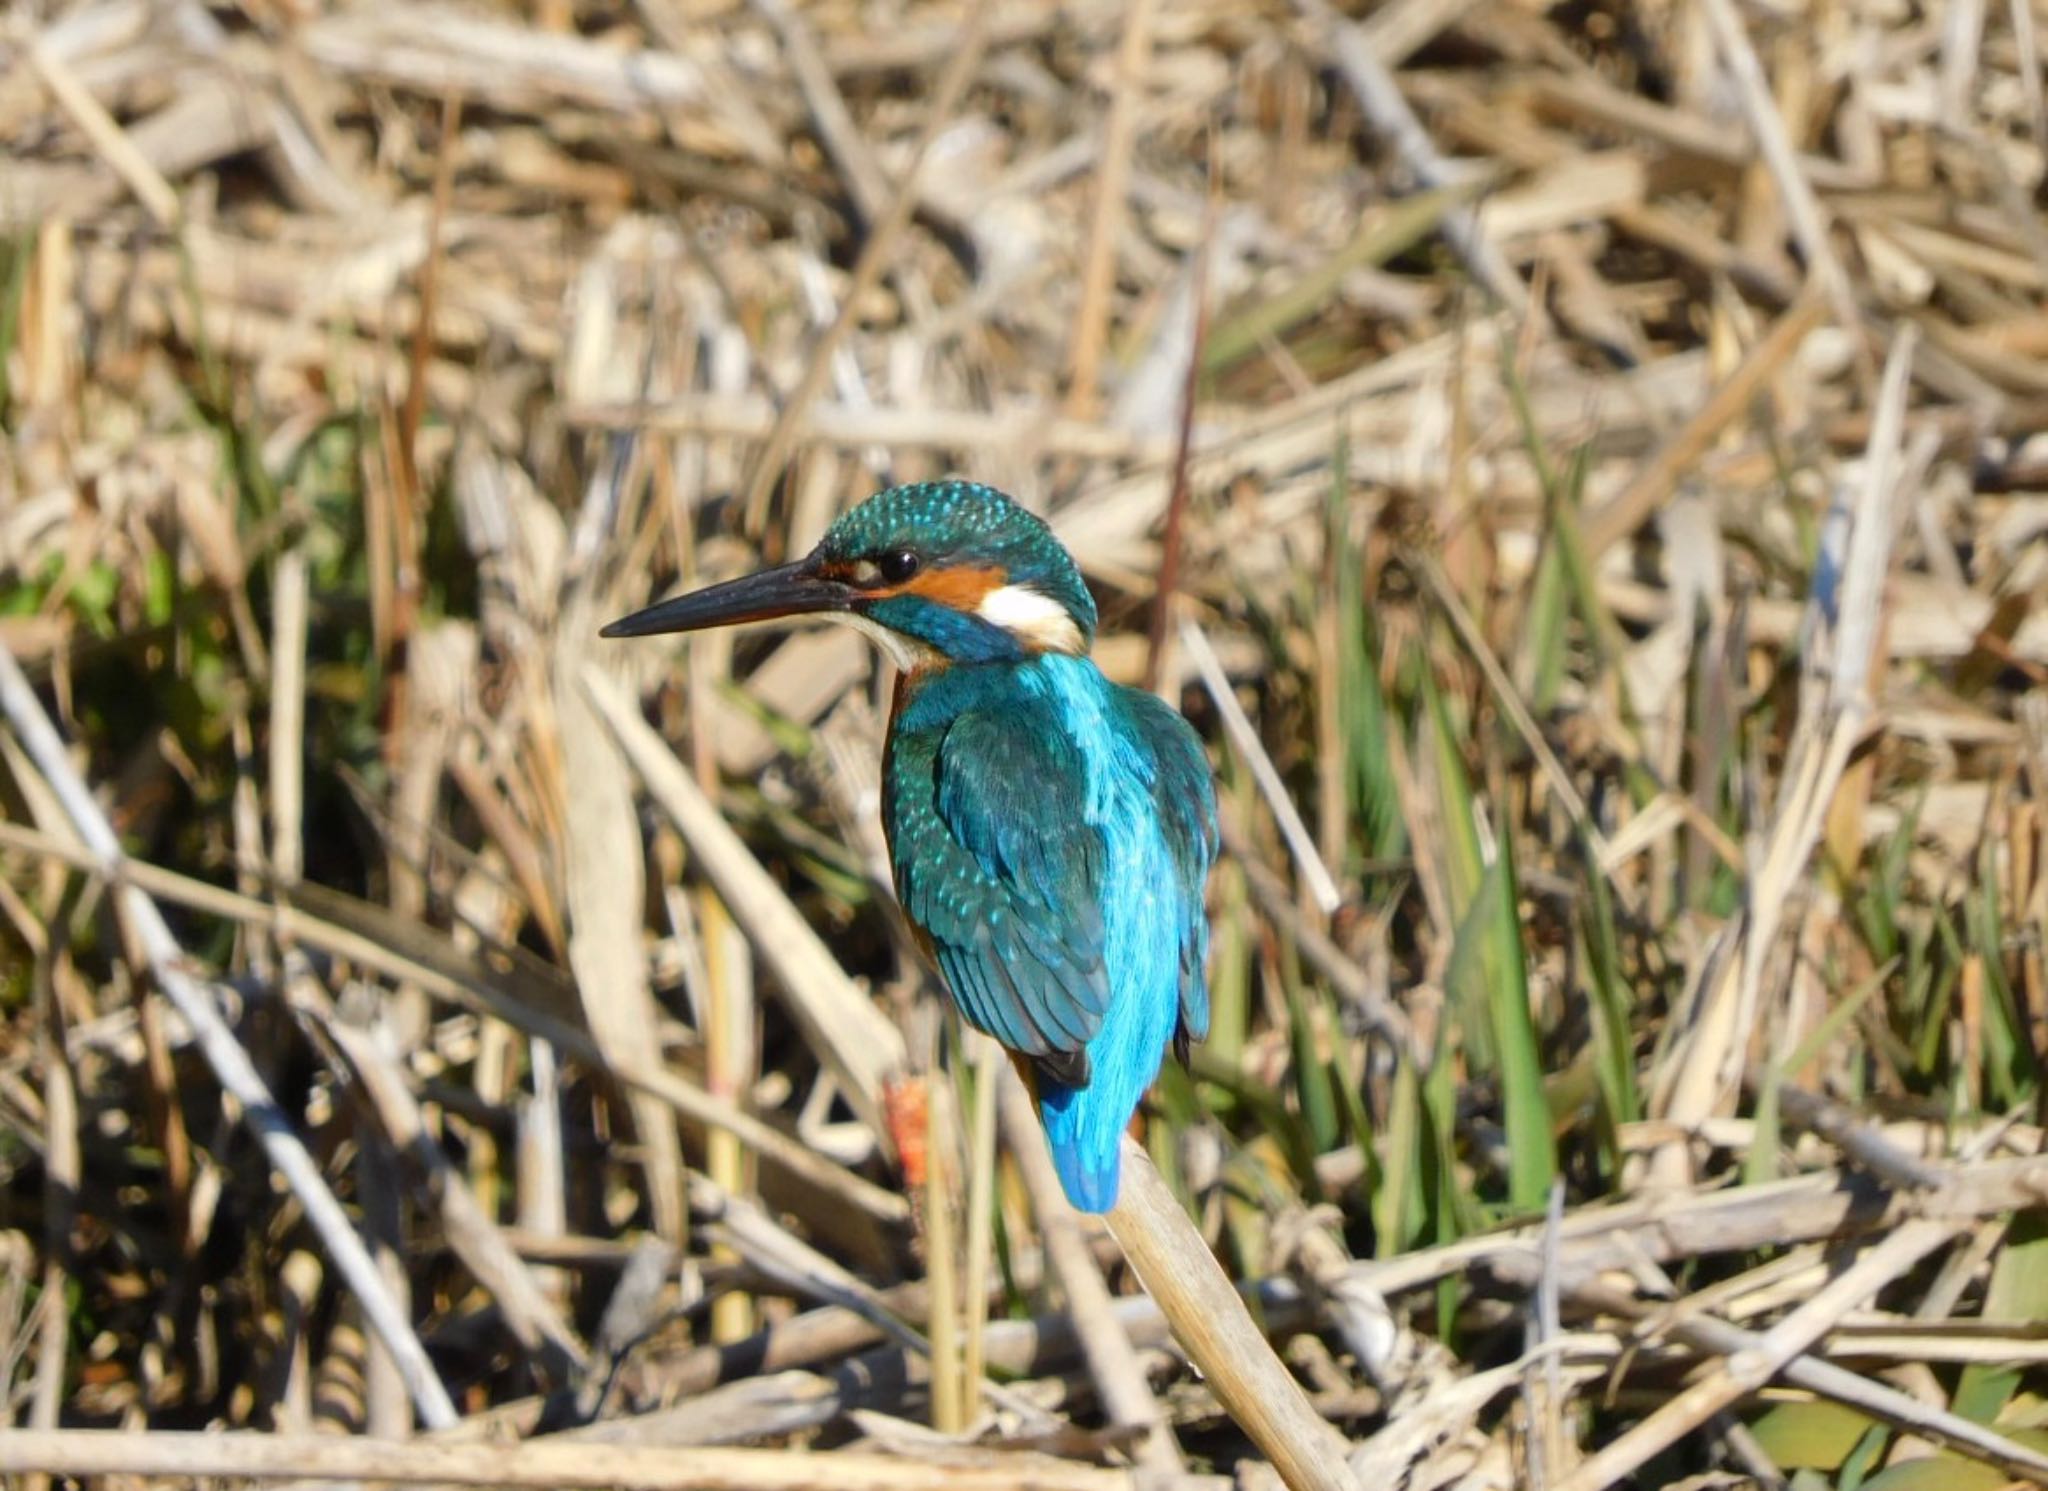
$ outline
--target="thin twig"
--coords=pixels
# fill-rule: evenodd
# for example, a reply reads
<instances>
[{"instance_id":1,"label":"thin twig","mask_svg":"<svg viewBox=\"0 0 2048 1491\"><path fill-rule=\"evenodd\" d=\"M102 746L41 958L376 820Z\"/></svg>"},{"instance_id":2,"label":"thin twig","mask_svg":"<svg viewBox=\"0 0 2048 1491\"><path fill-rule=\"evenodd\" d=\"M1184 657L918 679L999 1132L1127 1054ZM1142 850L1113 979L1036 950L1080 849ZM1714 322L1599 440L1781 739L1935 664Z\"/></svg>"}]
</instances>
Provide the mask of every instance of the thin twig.
<instances>
[{"instance_id":1,"label":"thin twig","mask_svg":"<svg viewBox=\"0 0 2048 1491\"><path fill-rule=\"evenodd\" d=\"M1923 1402L1893 1387L1809 1354L1793 1357L1781 1373L1790 1384L1860 1411L1901 1430L1928 1439L2017 1476L2048 1486L2048 1456L1950 1411ZM1652 1322L1659 1332L1692 1347L1724 1356L1760 1349L1763 1337L1691 1305L1674 1310L1638 1299L1608 1283L1590 1279L1573 1286L1570 1293L1579 1304L1615 1315Z\"/></svg>"},{"instance_id":2,"label":"thin twig","mask_svg":"<svg viewBox=\"0 0 2048 1491\"><path fill-rule=\"evenodd\" d=\"M585 1349L550 1301L529 1266L519 1257L493 1219L484 1213L441 1145L435 1140L396 1060L375 1035L340 1019L302 962L290 993L355 1078L392 1148L416 1166L419 1189L438 1214L450 1247L494 1297L506 1324L523 1348L538 1355L557 1384L566 1383L587 1366Z\"/></svg>"},{"instance_id":3,"label":"thin twig","mask_svg":"<svg viewBox=\"0 0 2048 1491\"><path fill-rule=\"evenodd\" d=\"M1716 46L1734 83L1759 151L1777 186L1809 271L1817 277L1843 331L1859 333L1861 322L1850 281L1828 239L1826 216L1793 148L1768 80L1732 0L1702 0L1702 7Z\"/></svg>"},{"instance_id":4,"label":"thin twig","mask_svg":"<svg viewBox=\"0 0 2048 1491\"><path fill-rule=\"evenodd\" d=\"M1256 855L1227 814L1223 821L1224 844L1245 872L1246 883L1263 916L1294 941L1307 961L1330 982L1346 1006L1363 1017L1365 1027L1385 1040L1394 1050L1426 1069L1430 1058L1405 1010L1369 979L1366 971L1301 911L1294 893L1282 877Z\"/></svg>"},{"instance_id":5,"label":"thin twig","mask_svg":"<svg viewBox=\"0 0 2048 1491\"><path fill-rule=\"evenodd\" d=\"M1825 302L1810 292L1787 309L1687 423L1671 435L1624 489L1585 517L1582 537L1588 559L1593 561L1648 519L1697 463L1721 432L1741 415L1796 351L1805 335L1819 323Z\"/></svg>"},{"instance_id":6,"label":"thin twig","mask_svg":"<svg viewBox=\"0 0 2048 1491\"><path fill-rule=\"evenodd\" d=\"M1575 824L1584 832L1597 860L1604 859L1608 845L1571 777L1543 735L1527 705L1500 664L1471 613L1443 571L1442 565L1430 554L1419 552L1407 556L1486 680L1499 705L1534 758Z\"/></svg>"},{"instance_id":7,"label":"thin twig","mask_svg":"<svg viewBox=\"0 0 2048 1491\"><path fill-rule=\"evenodd\" d=\"M131 189L161 229L176 228L181 216L178 197L162 174L86 87L56 49L48 46L39 38L28 44L28 60L56 101L98 151L116 176Z\"/></svg>"},{"instance_id":8,"label":"thin twig","mask_svg":"<svg viewBox=\"0 0 2048 1491\"><path fill-rule=\"evenodd\" d=\"M789 70L801 93L824 149L843 181L865 231L883 220L888 207L887 182L850 112L809 25L782 0L753 0L755 10L767 19L777 32Z\"/></svg>"},{"instance_id":9,"label":"thin twig","mask_svg":"<svg viewBox=\"0 0 2048 1491\"><path fill-rule=\"evenodd\" d=\"M903 1347L933 1360L934 1380L942 1370L958 1370L938 1360L931 1339L895 1317L880 1292L789 1232L752 1201L726 1194L704 1176L690 1176L692 1204L713 1230L758 1269L809 1296L853 1310ZM980 1390L1028 1423L1043 1423L1045 1414L1012 1389L983 1380ZM929 1312L936 1314L940 1305L938 1289L928 1291Z\"/></svg>"},{"instance_id":10,"label":"thin twig","mask_svg":"<svg viewBox=\"0 0 2048 1491\"><path fill-rule=\"evenodd\" d=\"M1171 489L1166 511L1148 639L1149 646L1144 687L1158 694L1164 684L1169 640L1175 614L1186 514L1190 498L1189 468L1194 436L1194 421L1210 322L1210 265L1218 218L1221 170L1213 131L1209 141L1209 188L1205 200L1202 235L1191 268L1190 292L1194 299L1194 320L1183 384Z\"/></svg>"},{"instance_id":11,"label":"thin twig","mask_svg":"<svg viewBox=\"0 0 2048 1491\"><path fill-rule=\"evenodd\" d=\"M1458 178L1412 110L1383 58L1359 26L1339 14L1322 0L1296 0L1303 12L1328 32L1339 71L1374 128L1387 137L1419 188L1440 189L1453 186ZM1481 215L1471 206L1460 206L1444 214L1443 235L1483 288L1514 316L1523 317L1531 307L1527 289L1487 233Z\"/></svg>"},{"instance_id":12,"label":"thin twig","mask_svg":"<svg viewBox=\"0 0 2048 1491\"><path fill-rule=\"evenodd\" d=\"M1223 668L1201 627L1190 617L1181 618L1179 629L1181 644L1191 658L1224 723L1233 745L1244 759L1277 822L1311 894L1326 915L1335 911L1343 899L1283 781L1238 701Z\"/></svg>"}]
</instances>

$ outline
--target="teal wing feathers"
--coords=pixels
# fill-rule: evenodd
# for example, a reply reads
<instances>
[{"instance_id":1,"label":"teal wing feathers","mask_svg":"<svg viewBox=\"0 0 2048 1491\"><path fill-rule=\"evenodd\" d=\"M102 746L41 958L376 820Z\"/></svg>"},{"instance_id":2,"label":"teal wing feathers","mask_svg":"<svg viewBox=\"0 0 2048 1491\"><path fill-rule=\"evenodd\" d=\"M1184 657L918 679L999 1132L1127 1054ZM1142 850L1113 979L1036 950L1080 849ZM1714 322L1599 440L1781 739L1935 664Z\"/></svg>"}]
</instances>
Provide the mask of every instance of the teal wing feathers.
<instances>
[{"instance_id":1,"label":"teal wing feathers","mask_svg":"<svg viewBox=\"0 0 2048 1491\"><path fill-rule=\"evenodd\" d=\"M1071 741L1047 709L1012 707L964 712L940 728L897 733L884 774L884 811L899 895L908 916L929 938L936 961L965 1019L1072 1086L1086 1085L1089 1073L1085 1046L1100 1028L1110 995L1099 906L1104 848L1100 833L1084 821L1085 772Z\"/></svg>"},{"instance_id":2,"label":"teal wing feathers","mask_svg":"<svg viewBox=\"0 0 2048 1491\"><path fill-rule=\"evenodd\" d=\"M1181 715L1150 693L1126 689L1121 700L1128 721L1154 761L1153 796L1169 854L1181 882L1183 916L1180 931L1180 1028L1176 1037L1185 1059L1185 1043L1206 1039L1209 1023L1209 1000L1204 973L1210 932L1204 897L1207 876L1220 846L1211 772L1198 735Z\"/></svg>"}]
</instances>

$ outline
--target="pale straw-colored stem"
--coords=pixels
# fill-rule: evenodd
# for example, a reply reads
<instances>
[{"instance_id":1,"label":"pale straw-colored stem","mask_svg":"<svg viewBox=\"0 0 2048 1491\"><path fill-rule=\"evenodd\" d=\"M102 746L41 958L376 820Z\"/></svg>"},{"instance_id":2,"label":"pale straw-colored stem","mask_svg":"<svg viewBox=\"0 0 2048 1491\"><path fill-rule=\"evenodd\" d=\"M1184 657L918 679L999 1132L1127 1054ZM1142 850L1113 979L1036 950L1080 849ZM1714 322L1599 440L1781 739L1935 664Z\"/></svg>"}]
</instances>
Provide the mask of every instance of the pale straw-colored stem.
<instances>
[{"instance_id":1,"label":"pale straw-colored stem","mask_svg":"<svg viewBox=\"0 0 2048 1491\"><path fill-rule=\"evenodd\" d=\"M1127 1136L1123 1141L1121 1192L1107 1222L1133 1267L1165 1315L1176 1338L1234 1420L1270 1460L1291 1491L1359 1491L1359 1482L1348 1467L1346 1442L1315 1410L1270 1346L1213 1254L1143 1150Z\"/></svg>"}]
</instances>

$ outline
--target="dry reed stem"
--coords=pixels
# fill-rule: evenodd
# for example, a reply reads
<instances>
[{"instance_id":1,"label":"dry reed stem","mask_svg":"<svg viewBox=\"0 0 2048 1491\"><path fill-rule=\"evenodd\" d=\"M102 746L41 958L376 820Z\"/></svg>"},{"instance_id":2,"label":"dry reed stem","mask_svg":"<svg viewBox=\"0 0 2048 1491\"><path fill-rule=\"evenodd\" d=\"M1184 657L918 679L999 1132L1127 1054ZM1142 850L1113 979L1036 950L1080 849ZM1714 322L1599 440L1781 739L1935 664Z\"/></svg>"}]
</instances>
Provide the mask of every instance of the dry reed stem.
<instances>
[{"instance_id":1,"label":"dry reed stem","mask_svg":"<svg viewBox=\"0 0 2048 1491\"><path fill-rule=\"evenodd\" d=\"M1081 274L1081 291L1073 327L1066 409L1070 418L1087 422L1095 417L1100 363L1107 341L1116 272L1118 242L1125 220L1131 152L1139 104L1143 96L1155 0L1133 0L1124 10L1120 45L1116 59L1107 121L1103 131L1093 210Z\"/></svg>"},{"instance_id":2,"label":"dry reed stem","mask_svg":"<svg viewBox=\"0 0 2048 1491\"><path fill-rule=\"evenodd\" d=\"M217 948L248 1052L307 1134L385 1237L432 1240L401 1262L473 1435L536 1425L530 1366L443 1237L438 1208L377 1163L388 1126L304 1060L314 993L397 1010L404 1089L564 1316L603 1313L602 1360L709 1289L712 1339L830 1275L916 1319L902 1197L785 1002L754 1002L750 944L673 883L694 851L655 813L632 852L661 883L627 933L570 799L547 680L566 579L726 572L799 549L877 474L989 478L1047 513L1089 574L1109 676L1142 677L1148 602L1164 588L1200 623L1241 721L1189 702L1236 769L1242 724L1309 824L1339 903L1328 917L1249 784L1237 794L1214 943L1220 1037L1167 1107L1202 1228L1253 1272L1319 1202L1389 1255L1248 1285L1323 1412L1371 1439L1372 1484L1553 1483L1593 1423L1619 1434L1712 1364L1801 1303L1824 1251L1924 1219L1968 1222L1974 1237L1841 1321L1780 1375L1893 1425L1892 1462L1946 1442L2026 1476L2026 1448L1951 1420L1948 1364L2006 1362L2038 1394L2045 1347L1983 1312L1973 1281L2013 1277L2040 1188L2037 1127L1961 1148L2040 1087L2048 977L2029 931L2048 911L2048 824L2029 687L2048 675L2048 616L2038 607L2048 243L2029 205L2048 161L2037 5L1849 6L1825 35L1753 6L1569 18L1496 0L1391 0L1343 35L1391 137L1361 117L1334 35L1298 9L1152 7L1143 68L1118 71L1127 15L1006 6L950 120L931 108L969 8L919 0L870 35L856 7L641 4L469 14L369 0L283 28L124 0L59 0L0 35L0 565L13 589L0 624L135 858L111 883L2 726L12 814L0 841L0 1179L30 1210L1 1244L0 1360L46 1420L186 1415L362 1428L364 1347L339 1270L283 1281L278 1259L313 1243L289 1191L245 1165L186 1022L86 920L133 885L159 903L188 951ZM873 807L874 671L854 635L717 646L659 722L687 721L697 782L848 973L883 979L899 946ZM864 1434L913 1458L991 1455L906 1428L930 1391L922 1357L816 1310L717 1355L655 1335L577 1401L615 1435ZM1516 882L1530 999L1572 1203L1554 1228L1461 1235L1500 1202L1502 1109L1446 982L1472 938L1445 901L1442 809L1418 793L1413 729L1427 669ZM1149 392L1117 401L1165 428L1208 190L1223 222L1174 582L1158 584L1175 441L1058 415L1089 323L1124 337ZM813 1250L807 1263L724 1215L685 1243L665 1284L607 1289L673 1165L614 1140L619 1083L674 1108L713 1169ZM1103 1447L1066 1318L984 1322L992 1367L1037 1376L983 1425L1076 1456ZM906 226L786 441L794 507L765 528L736 509L912 148L937 123ZM667 992L627 1073L585 1031L568 939L600 924L622 979ZM1807 1404L1752 1397L1709 1419L1657 1461L1686 1476L1802 1420ZM1473 192L1485 208L1458 217L1544 314L1474 321L1443 210ZM1565 475L1605 550L1554 591L1544 528ZM1556 1352L1481 1370L1470 1351L1533 1288ZM1681 1317L1622 1347L1596 1282L1632 1271ZM1435 517L1465 611L1456 645L1407 562ZM1524 716L1491 667L1533 617L1556 643ZM30 1283L43 1276L99 1328L90 1349L52 1323L40 1383ZM1590 1045L1582 1006L1596 962L1620 973L1619 1045ZM1107 1315L1162 1370L1163 1317L1136 1296ZM1870 350L1917 327L1911 379L1880 389ZM1018 1290L1044 1285L1036 1230L1004 1231ZM1889 486L1899 521L1887 558L1856 508ZM363 633L408 640L402 707ZM20 1002L30 987L61 1016L67 1074ZM1658 1037L1698 990L1715 1006L1693 1045ZM1432 1313L1417 1291L1470 1271L1456 1309ZM1683 1148L1685 1185L1659 1197L1640 1184ZM1780 1065L1853 997L1797 1075ZM1200 1447L1243 1456L1242 1436L1209 1420ZM1823 328L1796 335L1803 264ZM1100 318L1083 310L1091 263L1110 270ZM1575 801L1608 850L1576 856ZM1561 1433L1521 1461L1530 1413ZM1745 1159L1794 1180L1730 1185Z\"/></svg>"},{"instance_id":3,"label":"dry reed stem","mask_svg":"<svg viewBox=\"0 0 2048 1491\"><path fill-rule=\"evenodd\" d=\"M1222 717L1232 743L1243 756L1288 845L1308 889L1325 914L1335 911L1342 897L1315 844L1313 838L1229 682L1213 647L1197 621L1183 616L1177 629L1180 641Z\"/></svg>"},{"instance_id":4,"label":"dry reed stem","mask_svg":"<svg viewBox=\"0 0 2048 1491\"><path fill-rule=\"evenodd\" d=\"M1570 1475L1557 1482L1553 1491L1599 1491L1627 1477L1657 1453L1704 1424L1711 1416L1760 1389L1840 1319L1956 1235L1955 1223L1921 1219L1910 1222L1878 1243L1803 1304L1708 1374L1592 1455Z\"/></svg>"},{"instance_id":5,"label":"dry reed stem","mask_svg":"<svg viewBox=\"0 0 2048 1491\"><path fill-rule=\"evenodd\" d=\"M76 1077L65 1044L64 1019L60 1001L46 976L41 982L41 1038L47 1065L43 1092L46 1178L45 1255L41 1272L34 1377L25 1420L29 1430L54 1430L60 1421L70 1357L70 1319L65 1305L67 1273L73 1261L71 1239L83 1169L80 1143ZM38 1491L48 1485L40 1474L29 1482Z\"/></svg>"},{"instance_id":6,"label":"dry reed stem","mask_svg":"<svg viewBox=\"0 0 2048 1491\"><path fill-rule=\"evenodd\" d=\"M973 1055L974 1103L969 1126L968 1152L970 1168L965 1199L966 1232L961 1296L966 1309L961 1354L963 1380L965 1387L964 1419L971 1425L980 1413L981 1381L985 1366L984 1343L988 1317L988 1282L993 1244L998 1156L997 1141L998 1097L1006 1060L1000 1045L976 1032L967 1044Z\"/></svg>"},{"instance_id":7,"label":"dry reed stem","mask_svg":"<svg viewBox=\"0 0 2048 1491\"><path fill-rule=\"evenodd\" d=\"M1141 1433L1135 1452L1141 1465L1156 1471L1177 1472L1184 1468L1180 1449L1163 1409L1153 1393L1132 1343L1113 1311L1111 1297L1080 1229L1079 1217L1065 1197L1029 1094L1007 1061L999 1075L998 1107L1005 1138L1024 1178L1049 1263L1065 1294L1067 1307L1109 1423Z\"/></svg>"},{"instance_id":8,"label":"dry reed stem","mask_svg":"<svg viewBox=\"0 0 2048 1491\"><path fill-rule=\"evenodd\" d=\"M585 1348L562 1318L527 1264L518 1256L500 1228L485 1214L439 1143L435 1141L397 1063L375 1035L340 1020L304 969L294 979L294 1002L301 1002L348 1065L393 1149L418 1167L422 1186L436 1210L451 1248L495 1299L509 1329L525 1350L539 1354L555 1384L566 1384L589 1365Z\"/></svg>"},{"instance_id":9,"label":"dry reed stem","mask_svg":"<svg viewBox=\"0 0 2048 1491\"><path fill-rule=\"evenodd\" d=\"M1107 1221L1135 1271L1167 1318L1178 1341L1232 1417L1273 1464L1291 1491L1361 1491L1346 1461L1347 1447L1339 1434L1318 1415L1251 1319L1243 1301L1143 1150L1127 1136L1123 1140L1121 1193Z\"/></svg>"},{"instance_id":10,"label":"dry reed stem","mask_svg":"<svg viewBox=\"0 0 2048 1491\"><path fill-rule=\"evenodd\" d=\"M1816 277L1842 330L1860 338L1861 320L1849 278L1829 241L1825 216L1790 142L1769 83L1733 0L1702 0L1702 10L1719 52L1734 83L1758 149L1772 175L1811 273Z\"/></svg>"},{"instance_id":11,"label":"dry reed stem","mask_svg":"<svg viewBox=\"0 0 2048 1491\"><path fill-rule=\"evenodd\" d=\"M1796 352L1802 339L1820 321L1825 301L1808 294L1784 312L1704 405L1640 468L1624 490L1586 516L1583 541L1589 558L1595 558L1639 527L1676 488L1724 429L1744 414L1750 404Z\"/></svg>"},{"instance_id":12,"label":"dry reed stem","mask_svg":"<svg viewBox=\"0 0 2048 1491\"><path fill-rule=\"evenodd\" d=\"M581 681L649 790L693 848L702 867L763 958L776 971L801 1025L853 1104L885 1145L888 1131L881 1104L882 1081L905 1065L901 1032L854 986L833 956L660 739L607 676L587 664Z\"/></svg>"},{"instance_id":13,"label":"dry reed stem","mask_svg":"<svg viewBox=\"0 0 2048 1491\"><path fill-rule=\"evenodd\" d=\"M1406 101L1380 53L1359 26L1334 12L1321 0L1298 0L1302 10L1322 26L1332 39L1338 69L1376 130L1390 138L1418 188L1445 189L1457 184L1454 173ZM1513 316L1521 317L1531 309L1527 290L1488 232L1481 215L1470 207L1454 207L1445 215L1443 233L1478 282Z\"/></svg>"},{"instance_id":14,"label":"dry reed stem","mask_svg":"<svg viewBox=\"0 0 2048 1491\"><path fill-rule=\"evenodd\" d=\"M177 194L149 159L137 148L117 122L84 87L58 52L36 39L27 48L28 59L54 98L93 144L111 168L145 206L160 228L173 228L181 218Z\"/></svg>"},{"instance_id":15,"label":"dry reed stem","mask_svg":"<svg viewBox=\"0 0 2048 1491\"><path fill-rule=\"evenodd\" d=\"M933 1079L926 1091L926 1159L924 1229L930 1307L927 1330L932 1367L932 1428L942 1435L959 1435L968 1424L959 1333L958 1199L960 1178L952 1159L957 1150L957 1133L950 1100L953 1088L942 1080Z\"/></svg>"},{"instance_id":16,"label":"dry reed stem","mask_svg":"<svg viewBox=\"0 0 2048 1491\"><path fill-rule=\"evenodd\" d=\"M1950 1411L1929 1404L1901 1390L1807 1353L1787 1360L1781 1374L1787 1382L2037 1484L2048 1484L2048 1456ZM1644 1322L1645 1327L1705 1351L1726 1357L1761 1350L1761 1335L1726 1322L1710 1312L1687 1305L1676 1310L1643 1301L1610 1285L1588 1280L1570 1291L1578 1302L1602 1312Z\"/></svg>"},{"instance_id":17,"label":"dry reed stem","mask_svg":"<svg viewBox=\"0 0 2048 1491\"><path fill-rule=\"evenodd\" d=\"M658 1011L639 937L645 891L645 863L625 755L603 719L582 692L578 681L589 664L593 631L585 588L575 585L551 659L552 710L563 767L561 878L568 921L566 950L587 1025L609 1067L632 1067L659 1049ZM682 1181L682 1152L673 1114L649 1093L629 1093L633 1126L642 1147L655 1229L664 1238L680 1243L688 1228Z\"/></svg>"},{"instance_id":18,"label":"dry reed stem","mask_svg":"<svg viewBox=\"0 0 2048 1491\"><path fill-rule=\"evenodd\" d=\"M280 885L296 884L303 872L303 787L305 678L309 592L307 567L304 552L295 547L279 557L273 581L271 658L273 669L267 780L270 821L270 868Z\"/></svg>"},{"instance_id":19,"label":"dry reed stem","mask_svg":"<svg viewBox=\"0 0 2048 1491\"><path fill-rule=\"evenodd\" d=\"M398 1484L534 1487L627 1487L639 1491L1136 1491L1140 1483L1132 1472L1090 1468L1030 1457L984 1465L926 1464L853 1452L807 1454L778 1451L534 1442L515 1445L439 1444L425 1439L402 1444L326 1436L52 1430L0 1434L0 1475L40 1470L66 1476L181 1476L380 1481ZM1218 1491L1229 1483L1207 1477L1204 1491Z\"/></svg>"}]
</instances>

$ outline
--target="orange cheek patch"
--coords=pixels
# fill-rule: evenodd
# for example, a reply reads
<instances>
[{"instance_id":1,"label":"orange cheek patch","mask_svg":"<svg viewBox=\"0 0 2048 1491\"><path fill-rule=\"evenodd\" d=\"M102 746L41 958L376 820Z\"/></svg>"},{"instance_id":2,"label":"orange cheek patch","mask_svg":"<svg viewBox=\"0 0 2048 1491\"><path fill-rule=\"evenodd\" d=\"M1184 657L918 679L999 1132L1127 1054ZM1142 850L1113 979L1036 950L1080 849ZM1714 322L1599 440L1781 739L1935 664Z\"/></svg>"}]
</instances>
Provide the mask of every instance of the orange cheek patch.
<instances>
[{"instance_id":1,"label":"orange cheek patch","mask_svg":"<svg viewBox=\"0 0 2048 1491\"><path fill-rule=\"evenodd\" d=\"M1007 582L1007 571L999 566L976 567L956 566L922 571L891 593L914 594L956 610L970 613L976 611L984 598Z\"/></svg>"}]
</instances>

